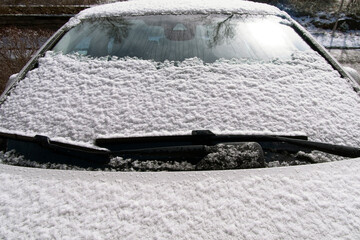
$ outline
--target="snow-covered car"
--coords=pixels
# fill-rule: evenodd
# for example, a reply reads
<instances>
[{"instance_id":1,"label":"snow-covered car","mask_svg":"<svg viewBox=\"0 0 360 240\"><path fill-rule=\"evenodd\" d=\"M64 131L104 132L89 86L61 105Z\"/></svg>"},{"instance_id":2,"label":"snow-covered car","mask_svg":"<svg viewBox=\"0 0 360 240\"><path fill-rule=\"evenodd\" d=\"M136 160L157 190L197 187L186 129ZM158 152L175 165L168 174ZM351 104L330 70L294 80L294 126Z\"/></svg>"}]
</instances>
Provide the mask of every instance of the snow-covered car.
<instances>
[{"instance_id":1,"label":"snow-covered car","mask_svg":"<svg viewBox=\"0 0 360 240\"><path fill-rule=\"evenodd\" d=\"M0 190L0 236L5 238L154 239L293 239L355 239L360 237L360 179L359 175L360 107L359 84L298 24L277 8L263 4L236 0L210 1L198 0L173 2L165 0L138 0L98 6L82 11L56 32L8 86L1 97L0 116L1 159L0 170L1 185ZM173 170L169 172L153 172L160 170Z\"/></svg>"}]
</instances>

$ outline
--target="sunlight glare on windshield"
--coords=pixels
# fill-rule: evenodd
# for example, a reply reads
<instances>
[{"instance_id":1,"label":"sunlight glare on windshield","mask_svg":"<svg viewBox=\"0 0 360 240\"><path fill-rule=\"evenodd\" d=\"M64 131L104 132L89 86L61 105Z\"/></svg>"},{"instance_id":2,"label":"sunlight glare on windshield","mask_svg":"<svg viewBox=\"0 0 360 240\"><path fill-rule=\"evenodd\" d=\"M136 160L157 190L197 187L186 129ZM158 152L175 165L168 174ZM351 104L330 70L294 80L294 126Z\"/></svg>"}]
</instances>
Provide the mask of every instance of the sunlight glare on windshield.
<instances>
[{"instance_id":1,"label":"sunlight glare on windshield","mask_svg":"<svg viewBox=\"0 0 360 240\"><path fill-rule=\"evenodd\" d=\"M173 61L182 61L189 58L197 57L207 63L212 63L219 59L250 59L254 60L289 59L294 52L311 49L306 43L296 32L286 20L275 16L212 15L181 15L177 16L164 15L158 16L118 17L118 18L86 20L68 32L57 44L53 50L65 53L77 53L94 57L114 56L121 57L134 57L162 62L166 60Z\"/></svg>"},{"instance_id":2,"label":"sunlight glare on windshield","mask_svg":"<svg viewBox=\"0 0 360 240\"><path fill-rule=\"evenodd\" d=\"M250 32L257 41L260 41L262 46L269 48L278 48L286 46L287 43L285 42L284 31L280 24L275 24L272 22L256 21L258 22L248 23Z\"/></svg>"}]
</instances>

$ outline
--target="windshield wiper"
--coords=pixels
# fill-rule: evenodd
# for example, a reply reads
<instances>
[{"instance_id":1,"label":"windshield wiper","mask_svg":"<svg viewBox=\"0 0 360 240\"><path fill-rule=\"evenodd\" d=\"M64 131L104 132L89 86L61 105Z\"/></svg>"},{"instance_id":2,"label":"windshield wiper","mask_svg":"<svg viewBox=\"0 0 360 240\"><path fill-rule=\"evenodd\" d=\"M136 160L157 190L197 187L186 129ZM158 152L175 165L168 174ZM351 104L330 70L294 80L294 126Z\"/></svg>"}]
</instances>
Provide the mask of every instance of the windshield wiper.
<instances>
[{"instance_id":1,"label":"windshield wiper","mask_svg":"<svg viewBox=\"0 0 360 240\"><path fill-rule=\"evenodd\" d=\"M73 165L84 167L100 167L109 162L110 151L80 146L76 144L64 143L51 140L48 136L36 135L34 137L5 133L0 132L1 150L10 151L15 150L17 154L21 154L27 159L43 163L49 163L47 162L55 163Z\"/></svg>"},{"instance_id":2,"label":"windshield wiper","mask_svg":"<svg viewBox=\"0 0 360 240\"><path fill-rule=\"evenodd\" d=\"M316 150L345 157L355 158L360 156L360 148L316 142L308 141L306 136L261 135L217 135L207 130L194 130L191 135L160 136L148 137L112 138L96 139L95 144L106 149L99 149L80 146L76 144L63 143L51 140L47 137L38 135L31 137L5 133L0 133L0 139L2 139L1 149L7 151L15 149L17 153L24 155L26 158L40 162L51 162L88 167L106 167L112 157L128 158L142 160L177 161L185 161L196 164L210 154L216 153L226 146L233 145L232 149L237 149L239 152L243 150L242 145L247 143L258 152L263 152L264 154L258 154L258 160L265 157L265 161L274 158L267 157L276 153L295 154L300 151L309 152ZM230 148L229 155L233 152Z\"/></svg>"},{"instance_id":3,"label":"windshield wiper","mask_svg":"<svg viewBox=\"0 0 360 240\"><path fill-rule=\"evenodd\" d=\"M211 146L222 143L245 142L258 142L265 151L270 151L279 150L291 152L297 152L302 151L309 152L315 150L340 156L353 158L360 157L360 148L354 147L331 144L319 142L308 141L306 136L265 135L217 135L208 130L194 130L191 135L160 136L138 137L114 138L99 138L95 140L95 145L109 149L111 152L122 153L126 153L137 152L141 149L142 152L151 151L156 149L158 150L163 148L168 150L172 148L176 149L180 146L184 148L187 146Z\"/></svg>"}]
</instances>

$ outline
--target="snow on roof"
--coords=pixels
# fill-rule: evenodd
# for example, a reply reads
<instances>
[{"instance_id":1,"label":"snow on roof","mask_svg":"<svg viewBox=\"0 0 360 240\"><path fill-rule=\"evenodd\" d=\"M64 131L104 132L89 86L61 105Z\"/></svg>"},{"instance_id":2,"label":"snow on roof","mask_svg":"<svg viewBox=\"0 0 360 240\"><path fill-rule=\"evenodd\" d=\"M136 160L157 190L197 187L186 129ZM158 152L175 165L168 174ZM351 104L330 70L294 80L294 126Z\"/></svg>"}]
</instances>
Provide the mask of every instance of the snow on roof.
<instances>
[{"instance_id":1,"label":"snow on roof","mask_svg":"<svg viewBox=\"0 0 360 240\"><path fill-rule=\"evenodd\" d=\"M81 11L72 21L85 18L130 15L162 14L182 14L189 13L187 14L202 13L202 14L209 13L243 13L250 14L282 15L286 14L277 8L269 5L247 1L237 0L223 0L219 1L211 0L182 0L178 1L166 0L136 0L135 1L119 2L97 6Z\"/></svg>"},{"instance_id":2,"label":"snow on roof","mask_svg":"<svg viewBox=\"0 0 360 240\"><path fill-rule=\"evenodd\" d=\"M190 134L191 130L206 129L219 133L252 132L284 132L304 132L313 140L356 146L360 146L360 98L347 80L343 78L318 54L312 51L295 53L290 60L251 61L247 60L222 60L207 65L197 58L185 60L178 65L168 62L162 64L151 61L131 58L121 59L93 59L85 56L55 54L50 52L39 60L39 67L29 72L13 91L0 108L0 130L23 132L29 135L41 134L53 138L61 138L91 144L96 137L180 134Z\"/></svg>"},{"instance_id":3,"label":"snow on roof","mask_svg":"<svg viewBox=\"0 0 360 240\"><path fill-rule=\"evenodd\" d=\"M0 164L0 239L196 239L355 239L360 239L360 200L360 159L311 165L281 168L241 170L233 171L161 173L117 173L65 171L23 168Z\"/></svg>"}]
</instances>

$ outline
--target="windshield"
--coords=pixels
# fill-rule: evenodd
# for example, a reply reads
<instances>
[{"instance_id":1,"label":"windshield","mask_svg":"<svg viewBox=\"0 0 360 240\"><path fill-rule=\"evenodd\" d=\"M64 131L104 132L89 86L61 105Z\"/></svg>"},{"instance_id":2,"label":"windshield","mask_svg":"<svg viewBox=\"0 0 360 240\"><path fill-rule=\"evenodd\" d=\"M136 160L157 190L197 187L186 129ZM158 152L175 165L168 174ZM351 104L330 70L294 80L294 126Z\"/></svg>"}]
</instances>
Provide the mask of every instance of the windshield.
<instances>
[{"instance_id":1,"label":"windshield","mask_svg":"<svg viewBox=\"0 0 360 240\"><path fill-rule=\"evenodd\" d=\"M174 61L182 61L187 58L197 57L206 62L213 62L220 58L229 59L241 59L266 60L276 58L289 59L295 51L305 51L311 49L303 39L297 34L288 21L276 16L220 15L179 15L175 16L165 15L147 16L108 18L86 20L66 33L52 50L65 53L77 53L94 57L114 56L121 57L133 57L160 62L167 60Z\"/></svg>"},{"instance_id":2,"label":"windshield","mask_svg":"<svg viewBox=\"0 0 360 240\"><path fill-rule=\"evenodd\" d=\"M108 19L86 20L63 35L53 50L40 57L37 66L26 74L0 108L0 129L6 144L1 144L8 151L14 149L21 154L51 162L73 164L79 155L97 165L110 164L121 169L142 169L142 160L147 161L158 169L157 161L174 163L175 168L187 161L186 169L208 169L209 163L214 163L220 170L231 156L230 168L240 168L317 162L322 161L322 155L316 155L314 161L310 151L322 151L333 155L332 146L296 142L296 149L289 148L290 140L279 150L279 143L286 140L277 138L264 143L264 138L252 139L253 135L308 136L310 141L345 146L359 146L360 134L358 125L360 100L352 85L344 78L314 49L310 49L291 26L289 21L275 16L214 15L202 16L143 16ZM17 135L11 137L5 133L17 133L27 138L20 140ZM56 156L50 157L43 152L54 151ZM110 139L109 144L103 145L101 139ZM146 138L155 136L162 137L156 141ZM138 137L146 139L134 144ZM246 135L245 140L236 135ZM15 155L14 162L21 161ZM167 165L160 169L169 169Z\"/></svg>"}]
</instances>

